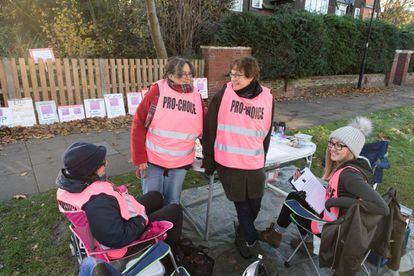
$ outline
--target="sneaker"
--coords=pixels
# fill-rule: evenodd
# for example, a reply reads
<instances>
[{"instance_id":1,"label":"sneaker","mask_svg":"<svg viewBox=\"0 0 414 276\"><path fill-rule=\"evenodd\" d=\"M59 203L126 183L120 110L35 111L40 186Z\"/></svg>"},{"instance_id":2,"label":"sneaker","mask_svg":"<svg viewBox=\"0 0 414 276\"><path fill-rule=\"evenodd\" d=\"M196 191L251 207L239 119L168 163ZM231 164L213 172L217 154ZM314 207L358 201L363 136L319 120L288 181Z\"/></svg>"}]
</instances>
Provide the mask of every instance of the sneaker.
<instances>
[{"instance_id":1,"label":"sneaker","mask_svg":"<svg viewBox=\"0 0 414 276\"><path fill-rule=\"evenodd\" d=\"M290 244L291 248L296 249L299 245L301 243L301 239L299 238L293 238L290 242ZM305 245L311 254L313 254L313 249L314 251L313 245L313 241L305 241ZM303 254L305 255L307 254L305 249L303 245L301 245L298 251Z\"/></svg>"},{"instance_id":2,"label":"sneaker","mask_svg":"<svg viewBox=\"0 0 414 276\"><path fill-rule=\"evenodd\" d=\"M274 223L272 223L266 230L262 231L260 231L258 236L260 240L267 243L272 246L276 248L280 246L281 241L282 237L282 234L281 234L275 230L274 229Z\"/></svg>"},{"instance_id":3,"label":"sneaker","mask_svg":"<svg viewBox=\"0 0 414 276\"><path fill-rule=\"evenodd\" d=\"M249 248L247 245L247 243L241 233L241 231L240 227L235 227L235 244L240 254L243 258L247 259L251 258L251 253Z\"/></svg>"},{"instance_id":4,"label":"sneaker","mask_svg":"<svg viewBox=\"0 0 414 276\"><path fill-rule=\"evenodd\" d=\"M258 258L258 255L261 255L263 259L265 255L264 252L264 251L261 246L258 240L256 240L256 241L250 244L251 243L246 242L246 245L248 248L252 257L257 258Z\"/></svg>"}]
</instances>

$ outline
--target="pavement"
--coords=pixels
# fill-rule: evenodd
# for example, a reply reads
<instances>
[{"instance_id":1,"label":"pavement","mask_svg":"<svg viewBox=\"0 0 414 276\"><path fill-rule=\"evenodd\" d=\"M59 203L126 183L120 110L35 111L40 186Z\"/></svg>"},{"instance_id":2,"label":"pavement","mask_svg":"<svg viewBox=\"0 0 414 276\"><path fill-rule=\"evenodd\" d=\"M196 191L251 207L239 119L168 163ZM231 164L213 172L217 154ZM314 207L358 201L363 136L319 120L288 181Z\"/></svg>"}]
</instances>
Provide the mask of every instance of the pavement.
<instances>
[{"instance_id":1,"label":"pavement","mask_svg":"<svg viewBox=\"0 0 414 276\"><path fill-rule=\"evenodd\" d=\"M110 163L108 170L108 175L116 175L135 170L130 161L129 129L120 129L116 131L105 131L98 133L76 134L65 136L57 136L53 138L40 140L33 139L5 145L0 148L0 200L10 200L14 195L21 194L29 195L44 192L56 187L55 179L62 165L61 158L63 152L70 144L76 141L83 141L106 146L107 150L107 158ZM341 119L348 119L363 114L407 105L414 104L414 87L410 86L388 88L388 92L364 95L360 94L345 96L333 96L308 100L289 101L277 103L275 111L275 121L286 121L289 129L301 129Z\"/></svg>"}]
</instances>

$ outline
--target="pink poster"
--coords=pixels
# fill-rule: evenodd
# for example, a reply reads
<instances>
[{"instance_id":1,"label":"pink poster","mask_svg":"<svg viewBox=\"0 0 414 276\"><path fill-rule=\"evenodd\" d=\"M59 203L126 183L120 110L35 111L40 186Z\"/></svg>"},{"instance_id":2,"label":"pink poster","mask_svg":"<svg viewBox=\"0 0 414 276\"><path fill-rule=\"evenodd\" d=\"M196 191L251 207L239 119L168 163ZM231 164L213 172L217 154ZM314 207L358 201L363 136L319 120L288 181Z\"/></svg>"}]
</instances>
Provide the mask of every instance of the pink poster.
<instances>
[{"instance_id":1,"label":"pink poster","mask_svg":"<svg viewBox=\"0 0 414 276\"><path fill-rule=\"evenodd\" d=\"M100 109L100 105L99 101L90 101L90 109L93 110L98 110Z\"/></svg>"},{"instance_id":2,"label":"pink poster","mask_svg":"<svg viewBox=\"0 0 414 276\"><path fill-rule=\"evenodd\" d=\"M110 105L111 106L118 106L119 104L118 98L111 98L109 99Z\"/></svg>"},{"instance_id":3,"label":"pink poster","mask_svg":"<svg viewBox=\"0 0 414 276\"><path fill-rule=\"evenodd\" d=\"M53 113L52 106L50 105L44 105L40 106L41 109L41 113L46 115L47 114L51 114Z\"/></svg>"}]
</instances>

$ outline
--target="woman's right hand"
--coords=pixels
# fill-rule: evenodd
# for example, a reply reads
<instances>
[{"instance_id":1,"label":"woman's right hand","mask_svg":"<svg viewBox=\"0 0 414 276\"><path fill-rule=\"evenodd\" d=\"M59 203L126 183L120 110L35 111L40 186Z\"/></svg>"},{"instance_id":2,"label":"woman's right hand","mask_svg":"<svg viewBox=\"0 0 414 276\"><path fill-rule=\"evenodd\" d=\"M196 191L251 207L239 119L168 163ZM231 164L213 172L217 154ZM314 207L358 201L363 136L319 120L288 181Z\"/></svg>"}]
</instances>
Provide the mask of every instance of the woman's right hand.
<instances>
[{"instance_id":1,"label":"woman's right hand","mask_svg":"<svg viewBox=\"0 0 414 276\"><path fill-rule=\"evenodd\" d=\"M146 162L138 165L138 169L136 171L136 176L138 179L142 179L146 177L146 171L148 167L148 163Z\"/></svg>"}]
</instances>

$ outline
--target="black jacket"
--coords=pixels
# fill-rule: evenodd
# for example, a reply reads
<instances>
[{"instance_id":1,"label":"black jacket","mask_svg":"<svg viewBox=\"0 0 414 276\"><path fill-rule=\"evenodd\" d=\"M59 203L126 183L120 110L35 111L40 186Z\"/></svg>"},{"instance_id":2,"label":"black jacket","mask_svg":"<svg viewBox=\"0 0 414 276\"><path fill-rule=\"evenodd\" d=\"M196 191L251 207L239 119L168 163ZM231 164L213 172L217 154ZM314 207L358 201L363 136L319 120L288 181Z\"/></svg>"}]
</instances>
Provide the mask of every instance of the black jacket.
<instances>
[{"instance_id":1,"label":"black jacket","mask_svg":"<svg viewBox=\"0 0 414 276\"><path fill-rule=\"evenodd\" d=\"M264 187L266 178L264 169L250 170L235 169L223 166L215 162L214 155L214 143L216 138L217 126L217 118L222 99L226 86L226 84L220 91L216 93L209 104L203 131L203 167L209 175L216 170L217 171L227 197L230 201L244 201L248 199L253 199L262 197L264 192ZM253 98L257 96L262 92L262 88L257 81L253 81L250 85L236 92L238 96L246 98ZM269 147L271 135L271 127L263 143L263 147L266 155ZM274 105L274 101L272 104L272 117L271 121L273 121Z\"/></svg>"},{"instance_id":2,"label":"black jacket","mask_svg":"<svg viewBox=\"0 0 414 276\"><path fill-rule=\"evenodd\" d=\"M91 197L89 201L82 207L86 214L93 237L102 244L108 247L115 248L121 248L129 244L140 236L145 229L145 219L140 216L134 217L128 220L122 218L119 205L115 197L107 195L102 193ZM82 181L70 178L62 169L56 180L57 185L62 189L72 193L80 193L87 187L88 183L84 181Z\"/></svg>"}]
</instances>

